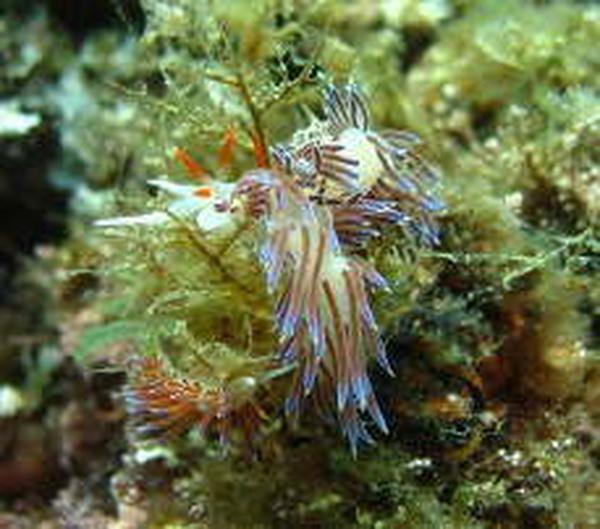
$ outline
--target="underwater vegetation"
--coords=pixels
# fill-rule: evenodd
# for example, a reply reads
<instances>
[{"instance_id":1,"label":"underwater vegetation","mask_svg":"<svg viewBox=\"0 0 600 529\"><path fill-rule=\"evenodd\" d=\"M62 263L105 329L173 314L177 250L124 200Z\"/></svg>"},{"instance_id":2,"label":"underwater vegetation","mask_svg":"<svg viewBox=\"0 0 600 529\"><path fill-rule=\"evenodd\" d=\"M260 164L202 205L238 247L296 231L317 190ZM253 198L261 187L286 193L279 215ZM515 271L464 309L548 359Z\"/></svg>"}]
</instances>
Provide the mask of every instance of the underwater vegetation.
<instances>
[{"instance_id":1,"label":"underwater vegetation","mask_svg":"<svg viewBox=\"0 0 600 529\"><path fill-rule=\"evenodd\" d=\"M368 109L356 86L347 85L339 89L333 86L326 88L324 118L295 133L291 143L272 147L273 165L244 172L236 184L184 186L157 179L150 183L178 197L162 212L98 221L100 227L148 225L158 228L183 222L183 215L193 217L200 237L231 224L236 235L251 221L258 221L258 254L268 292L275 294L274 304L278 368L289 366L294 373L285 407L288 415L296 415L304 398L313 397L322 414L336 416L354 452L360 443L373 441L360 416L366 412L381 431L387 432L386 421L379 407L365 366L369 354L375 355L380 365L393 377L369 299L369 291L387 287L385 279L368 263L366 248L371 239L381 238L383 231L397 225L415 240L432 246L439 239L434 214L444 208L430 190L438 179L436 172L412 150L418 139L412 134L393 130L378 133L370 128ZM129 409L161 430L179 430L196 422L205 428L218 421L222 438L228 421L237 422L240 414L246 428L257 421L259 415L233 392L222 389L219 398L164 377L155 363L141 367L142 382L128 391ZM263 163L264 156L259 150L256 161Z\"/></svg>"},{"instance_id":2,"label":"underwater vegetation","mask_svg":"<svg viewBox=\"0 0 600 529\"><path fill-rule=\"evenodd\" d=\"M147 225L158 227L184 221L180 215L193 216L200 236L229 224L243 225L258 220L258 254L268 292L276 293L274 305L279 368L291 367L294 373L285 407L288 415L296 415L303 399L313 395L324 415L334 412L354 451L358 443L372 441L359 415L365 411L382 432L388 430L366 371L366 357L373 351L380 365L392 375L369 299L369 291L387 286L384 278L358 252L389 227L398 226L414 239L430 245L438 241L437 227L433 215L443 207L428 188L437 182L436 172L412 150L418 139L412 134L392 130L378 134L370 128L368 109L357 87L350 84L339 89L331 86L326 89L324 118L295 133L291 143L272 148L273 166L246 171L235 184L183 186L156 179L150 183L177 196L164 212L98 221L101 227ZM128 395L129 407L153 425L170 430L195 422L192 417L200 413L199 424L206 427L215 419L222 422L239 414L235 406L245 404L232 394L215 400L168 380L161 381L154 366L143 368L141 386L133 386Z\"/></svg>"},{"instance_id":3,"label":"underwater vegetation","mask_svg":"<svg viewBox=\"0 0 600 529\"><path fill-rule=\"evenodd\" d=\"M63 8L60 2L10 3L0 19L0 200L13 215L0 239L0 254L10 257L2 272L0 371L0 526L31 528L368 528L565 529L598 527L600 292L600 61L600 11L594 2L403 0L381 2L276 0L243 1L149 0L119 2L91 0L87 16Z\"/></svg>"}]
</instances>

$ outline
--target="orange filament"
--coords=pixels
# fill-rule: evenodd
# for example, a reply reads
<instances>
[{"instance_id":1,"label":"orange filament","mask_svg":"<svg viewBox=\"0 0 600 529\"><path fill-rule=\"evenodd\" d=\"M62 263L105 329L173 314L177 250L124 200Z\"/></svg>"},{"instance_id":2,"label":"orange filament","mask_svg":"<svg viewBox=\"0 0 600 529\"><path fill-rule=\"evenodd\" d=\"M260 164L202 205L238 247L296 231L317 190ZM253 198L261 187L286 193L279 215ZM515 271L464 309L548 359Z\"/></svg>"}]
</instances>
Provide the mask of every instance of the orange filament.
<instances>
[{"instance_id":1,"label":"orange filament","mask_svg":"<svg viewBox=\"0 0 600 529\"><path fill-rule=\"evenodd\" d=\"M256 133L252 132L250 134L253 146L255 156L256 166L259 168L265 168L269 167L268 154L267 149L261 137Z\"/></svg>"},{"instance_id":2,"label":"orange filament","mask_svg":"<svg viewBox=\"0 0 600 529\"><path fill-rule=\"evenodd\" d=\"M234 127L230 125L226 129L222 146L218 149L218 161L219 167L223 169L231 166L233 161L234 153L235 149L237 145L237 138L236 133Z\"/></svg>"},{"instance_id":3,"label":"orange filament","mask_svg":"<svg viewBox=\"0 0 600 529\"><path fill-rule=\"evenodd\" d=\"M202 186L194 190L194 195L200 198L211 198L213 195L213 190L211 187L207 186Z\"/></svg>"},{"instance_id":4,"label":"orange filament","mask_svg":"<svg viewBox=\"0 0 600 529\"><path fill-rule=\"evenodd\" d=\"M183 149L179 147L175 147L173 154L175 158L184 168L188 177L194 180L205 182L208 180L208 172L197 162Z\"/></svg>"}]
</instances>

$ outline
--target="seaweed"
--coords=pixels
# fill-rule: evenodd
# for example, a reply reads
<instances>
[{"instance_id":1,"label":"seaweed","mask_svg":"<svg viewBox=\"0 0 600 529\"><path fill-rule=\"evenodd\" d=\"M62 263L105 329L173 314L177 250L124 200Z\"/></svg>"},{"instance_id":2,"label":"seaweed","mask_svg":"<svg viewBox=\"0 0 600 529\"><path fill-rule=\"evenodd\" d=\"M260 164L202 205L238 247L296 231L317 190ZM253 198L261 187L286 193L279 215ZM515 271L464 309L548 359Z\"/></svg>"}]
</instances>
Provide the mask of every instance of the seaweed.
<instances>
[{"instance_id":1,"label":"seaweed","mask_svg":"<svg viewBox=\"0 0 600 529\"><path fill-rule=\"evenodd\" d=\"M52 196L61 196L59 230L41 230L11 257L11 279L0 315L5 339L1 348L0 521L18 526L171 527L473 527L594 527L597 492L599 304L598 144L598 7L590 2L401 1L397 2L278 1L230 2L143 0L132 21L79 30L74 43L44 5L10 6L0 25L3 47L0 89L12 116L36 126L0 130L10 167L1 169L11 190L30 166ZM339 235L340 256L380 272L388 286L367 293L392 376L375 363L376 347L365 348L363 367L389 433L379 431L365 407L357 406L363 426L377 442L352 454L338 433L345 421L329 398L340 390L334 380L321 407L317 387L328 377L319 369L313 385L310 359L318 355L318 342L285 357L281 341L291 319L274 315L274 299L289 286L286 275L266 274L275 262L266 249L277 233L255 192L274 170L313 178L315 167L332 173L332 150L316 151L309 139L330 140L331 129L305 129L308 123L338 123L348 108L359 129L365 115L352 94L358 84L369 103L369 128L411 130L402 147L440 168L444 185L425 194L446 204L440 212L431 201L400 213L417 215L417 224L386 222L395 215L360 197L355 208L338 208L348 188L326 184L310 191L295 220L317 218ZM49 201L27 192L37 218L50 219ZM142 219L109 229L92 226L97 219ZM285 415L285 399L296 396L303 413ZM290 337L311 335L305 323L293 325ZM51 135L54 148L40 151L35 141ZM186 410L201 428L184 433ZM323 88L336 85L325 99L342 101L323 109ZM343 156L341 178L355 169ZM173 184L194 190L199 205ZM116 2L98 21L115 18ZM329 225L324 210L338 214Z\"/></svg>"}]
</instances>

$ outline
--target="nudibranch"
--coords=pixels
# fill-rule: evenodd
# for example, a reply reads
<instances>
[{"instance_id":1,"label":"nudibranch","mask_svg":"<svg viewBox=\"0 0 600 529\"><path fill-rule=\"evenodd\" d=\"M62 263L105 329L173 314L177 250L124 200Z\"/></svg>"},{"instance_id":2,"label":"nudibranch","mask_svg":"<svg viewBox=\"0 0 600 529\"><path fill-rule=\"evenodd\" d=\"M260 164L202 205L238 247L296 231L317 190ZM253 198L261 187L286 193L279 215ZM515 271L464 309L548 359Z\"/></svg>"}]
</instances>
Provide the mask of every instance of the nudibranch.
<instances>
[{"instance_id":1,"label":"nudibranch","mask_svg":"<svg viewBox=\"0 0 600 529\"><path fill-rule=\"evenodd\" d=\"M445 206L435 193L440 175L417 152L418 136L404 131L373 129L365 99L356 85L346 85L341 87L329 86L325 90L323 116L295 134L288 143L271 147L272 166L248 170L234 184L211 182L212 192L202 192L198 186L186 186L156 179L150 183L175 197L166 211L99 221L104 227L132 224L159 225L180 216L194 219L199 230L214 230L238 217L255 220L258 258L264 271L267 289L273 298L275 329L279 342L276 360L294 372L285 407L288 416L296 417L305 401L311 401L327 416L335 418L354 452L359 444L373 442L367 426L370 422L383 432L388 431L367 372L367 361L372 355L384 370L392 375L379 329L370 305L370 296L376 289L386 289L386 281L368 260L369 244L391 227L398 227L415 243L430 246L438 244L439 232L436 219Z\"/></svg>"}]
</instances>

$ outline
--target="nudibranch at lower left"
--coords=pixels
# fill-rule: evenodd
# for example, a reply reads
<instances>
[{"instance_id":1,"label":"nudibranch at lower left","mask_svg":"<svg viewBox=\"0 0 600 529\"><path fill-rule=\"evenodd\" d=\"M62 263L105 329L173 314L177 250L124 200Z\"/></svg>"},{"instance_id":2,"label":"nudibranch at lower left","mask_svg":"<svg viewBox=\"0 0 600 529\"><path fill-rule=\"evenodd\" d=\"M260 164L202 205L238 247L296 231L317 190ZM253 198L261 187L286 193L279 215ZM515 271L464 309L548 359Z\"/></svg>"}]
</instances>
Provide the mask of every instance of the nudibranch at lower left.
<instances>
[{"instance_id":1,"label":"nudibranch at lower left","mask_svg":"<svg viewBox=\"0 0 600 529\"><path fill-rule=\"evenodd\" d=\"M165 227L177 219L191 220L199 232L209 232L242 221L254 232L257 256L265 275L266 287L273 300L274 329L279 345L273 356L276 363L292 372L290 390L284 407L288 416L297 417L304 402L310 401L324 413L336 419L354 452L359 444L373 442L367 425L372 424L387 433L387 425L367 372L368 359L373 356L382 368L392 375L370 299L375 290L386 288L386 281L369 260L370 247L390 228L397 227L414 243L429 246L437 244L439 237L437 218L445 206L436 194L439 176L436 170L419 155L417 135L402 131L373 129L364 97L356 85L346 85L341 87L329 86L325 88L323 117L295 133L289 142L271 147L272 166L248 170L233 184L214 180L201 186L176 184L165 179L150 180L150 184L173 197L166 209L132 217L121 217L98 221L96 225L118 227L133 225ZM129 393L138 412L157 403L151 395L133 384ZM205 410L200 415L203 429L210 428L208 417L218 417ZM235 409L228 409L228 417L237 417ZM167 395L160 391L161 403Z\"/></svg>"}]
</instances>

